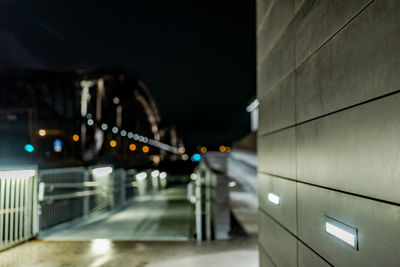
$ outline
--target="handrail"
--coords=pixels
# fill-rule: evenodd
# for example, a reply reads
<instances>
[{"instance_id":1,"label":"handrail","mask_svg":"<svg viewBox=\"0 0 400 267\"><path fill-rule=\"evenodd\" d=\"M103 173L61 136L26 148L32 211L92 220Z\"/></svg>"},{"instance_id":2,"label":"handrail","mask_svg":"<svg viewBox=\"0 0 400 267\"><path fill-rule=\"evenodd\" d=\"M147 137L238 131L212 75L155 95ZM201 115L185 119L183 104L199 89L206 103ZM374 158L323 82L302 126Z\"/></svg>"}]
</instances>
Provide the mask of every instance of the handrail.
<instances>
[{"instance_id":1,"label":"handrail","mask_svg":"<svg viewBox=\"0 0 400 267\"><path fill-rule=\"evenodd\" d=\"M100 183L96 182L84 182L82 183L44 183L45 188L46 187L61 188L76 188L93 187L98 187L102 186Z\"/></svg>"},{"instance_id":2,"label":"handrail","mask_svg":"<svg viewBox=\"0 0 400 267\"><path fill-rule=\"evenodd\" d=\"M111 209L123 205L128 199L134 195L133 187L132 183L135 179L135 171L128 172L123 169L115 169L109 165L104 165L100 166L91 166L87 168L82 167L74 168L53 169L43 170L39 172L39 177L40 181L39 188L39 196L41 208L40 225L43 230L92 214L93 212L108 208Z\"/></svg>"},{"instance_id":3,"label":"handrail","mask_svg":"<svg viewBox=\"0 0 400 267\"><path fill-rule=\"evenodd\" d=\"M78 198L90 196L94 195L107 194L103 191L96 190L93 190L89 191L81 191L73 193L64 194L54 195L45 196L42 201L55 200L70 199L74 198Z\"/></svg>"}]
</instances>

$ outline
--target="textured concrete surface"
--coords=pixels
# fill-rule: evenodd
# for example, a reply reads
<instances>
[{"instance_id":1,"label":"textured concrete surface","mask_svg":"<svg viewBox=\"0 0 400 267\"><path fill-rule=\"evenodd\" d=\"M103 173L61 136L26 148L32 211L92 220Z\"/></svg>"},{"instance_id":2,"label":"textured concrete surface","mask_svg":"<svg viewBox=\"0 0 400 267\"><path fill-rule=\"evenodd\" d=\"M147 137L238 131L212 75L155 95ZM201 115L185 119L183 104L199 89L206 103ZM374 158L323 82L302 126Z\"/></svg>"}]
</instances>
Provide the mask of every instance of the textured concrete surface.
<instances>
[{"instance_id":1,"label":"textured concrete surface","mask_svg":"<svg viewBox=\"0 0 400 267\"><path fill-rule=\"evenodd\" d=\"M277 266L296 266L297 262L297 241L295 237L279 225L274 222L270 217L263 212L260 212L259 215L260 222L259 237L259 241L260 247L264 249L273 260Z\"/></svg>"},{"instance_id":2,"label":"textured concrete surface","mask_svg":"<svg viewBox=\"0 0 400 267\"><path fill-rule=\"evenodd\" d=\"M393 202L400 203L400 166L398 162L400 155L399 147L400 143L399 133L400 129L399 115L400 111L400 93L390 97L384 98L307 123L297 128L297 170L298 180L305 181L311 183Z\"/></svg>"},{"instance_id":3,"label":"textured concrete surface","mask_svg":"<svg viewBox=\"0 0 400 267\"><path fill-rule=\"evenodd\" d=\"M258 151L259 159L258 170L259 174L261 266L325 266L330 264L336 266L398 266L400 261L398 240L400 216L399 202L400 190L399 169L398 165L400 137L399 133L400 79L398 73L400 66L400 55L398 47L400 42L400 1L394 0L377 1L369 0L342 1L336 0L257 0L257 95L260 102L259 113ZM358 230L358 250L326 234L326 215ZM267 196L270 191L280 197L280 204L276 206L268 204Z\"/></svg>"},{"instance_id":4,"label":"textured concrete surface","mask_svg":"<svg viewBox=\"0 0 400 267\"><path fill-rule=\"evenodd\" d=\"M86 240L99 239L122 240L191 240L192 208L186 199L186 187L173 187L155 194L137 198L131 205L119 212L115 213L103 220L94 221L90 219L82 223L70 225L71 226L43 237L44 240Z\"/></svg>"},{"instance_id":5,"label":"textured concrete surface","mask_svg":"<svg viewBox=\"0 0 400 267\"><path fill-rule=\"evenodd\" d=\"M261 95L258 96L259 101L264 104L259 106L259 112L263 114L260 118L259 125L258 134L261 135L293 125L295 122L295 76L293 73L287 77L280 83L275 87Z\"/></svg>"},{"instance_id":6,"label":"textured concrete surface","mask_svg":"<svg viewBox=\"0 0 400 267\"><path fill-rule=\"evenodd\" d=\"M400 228L399 224L400 220L400 206L390 205L384 203L320 188L302 184L298 184L298 236L327 260L337 266L399 266L400 260L400 254L397 253L400 247ZM324 227L326 215L358 229L359 249L357 250L346 245L343 245L342 241L327 234Z\"/></svg>"},{"instance_id":7,"label":"textured concrete surface","mask_svg":"<svg viewBox=\"0 0 400 267\"><path fill-rule=\"evenodd\" d=\"M269 214L277 220L286 228L292 233L295 234L297 233L297 228L296 217L297 211L296 188L297 186L295 181L288 180L276 178L272 176L264 174L259 174L259 187L263 189L259 191L259 204L261 209ZM272 193L279 196L282 201L277 206L268 200L268 193Z\"/></svg>"},{"instance_id":8,"label":"textured concrete surface","mask_svg":"<svg viewBox=\"0 0 400 267\"><path fill-rule=\"evenodd\" d=\"M298 66L327 41L333 35L349 22L352 18L356 17L358 13L369 4L373 0L363 0L341 1L324 0L320 1L310 0L295 0L297 13L295 18L296 22L296 65Z\"/></svg>"},{"instance_id":9,"label":"textured concrete surface","mask_svg":"<svg viewBox=\"0 0 400 267\"><path fill-rule=\"evenodd\" d=\"M400 85L400 77L397 73L400 67L400 52L398 48L400 41L400 18L398 14L400 7L400 2L395 0L387 0L383 1L375 1L329 41L302 65L296 69L296 114L297 122L303 121L359 103L398 90Z\"/></svg>"},{"instance_id":10,"label":"textured concrete surface","mask_svg":"<svg viewBox=\"0 0 400 267\"><path fill-rule=\"evenodd\" d=\"M259 164L258 165L258 171L265 172L271 174L282 176L289 178L295 179L296 175L296 133L294 128L288 128L288 129L277 132L271 135L262 136L258 138L258 144L259 148L258 153Z\"/></svg>"},{"instance_id":11,"label":"textured concrete surface","mask_svg":"<svg viewBox=\"0 0 400 267\"><path fill-rule=\"evenodd\" d=\"M330 265L320 257L317 255L302 243L298 241L298 266L301 267L311 267L309 266L316 267L328 267L332 265Z\"/></svg>"},{"instance_id":12,"label":"textured concrete surface","mask_svg":"<svg viewBox=\"0 0 400 267\"><path fill-rule=\"evenodd\" d=\"M186 267L202 267L206 266L227 267L258 267L258 254L256 240L249 239L218 242L204 243L200 245L193 242L146 242L124 241L112 241L104 239L77 242L73 241L56 242L54 241L33 241L0 253L0 266L5 267L24 267L28 266L37 267L111 267L115 266L122 267L175 267L179 266Z\"/></svg>"}]
</instances>

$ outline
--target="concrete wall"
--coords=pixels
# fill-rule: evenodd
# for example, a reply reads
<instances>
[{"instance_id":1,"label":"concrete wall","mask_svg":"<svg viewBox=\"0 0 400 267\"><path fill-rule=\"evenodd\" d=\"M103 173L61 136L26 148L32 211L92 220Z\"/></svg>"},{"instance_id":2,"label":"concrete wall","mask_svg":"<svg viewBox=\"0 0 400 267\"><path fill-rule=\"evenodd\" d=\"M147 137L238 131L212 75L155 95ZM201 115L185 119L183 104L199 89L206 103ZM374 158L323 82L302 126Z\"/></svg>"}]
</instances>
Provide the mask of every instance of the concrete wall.
<instances>
[{"instance_id":1,"label":"concrete wall","mask_svg":"<svg viewBox=\"0 0 400 267\"><path fill-rule=\"evenodd\" d=\"M400 0L257 0L257 48L258 98L260 102L260 116L258 136L259 170L260 234L259 238L261 266L399 266L400 262L400 18ZM352 248L326 232L325 223L328 216L358 230L358 248ZM275 205L268 201L268 192L280 196L280 205Z\"/></svg>"}]
</instances>

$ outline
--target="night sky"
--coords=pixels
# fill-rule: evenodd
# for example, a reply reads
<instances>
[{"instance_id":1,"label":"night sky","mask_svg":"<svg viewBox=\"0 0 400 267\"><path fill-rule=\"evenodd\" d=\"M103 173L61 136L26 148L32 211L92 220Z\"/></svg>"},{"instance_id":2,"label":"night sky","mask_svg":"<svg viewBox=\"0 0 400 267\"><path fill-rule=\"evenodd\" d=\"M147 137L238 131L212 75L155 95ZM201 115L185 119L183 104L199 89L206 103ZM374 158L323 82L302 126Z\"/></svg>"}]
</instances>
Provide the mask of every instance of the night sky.
<instances>
[{"instance_id":1,"label":"night sky","mask_svg":"<svg viewBox=\"0 0 400 267\"><path fill-rule=\"evenodd\" d=\"M42 69L49 70L70 70L78 68L100 68L119 69L131 73L136 73L147 84L155 98L161 113L162 119L176 124L179 132L187 145L212 145L227 144L249 133L249 116L244 109L256 94L255 85L255 1L133 1L28 1L0 0L0 67L7 68Z\"/></svg>"}]
</instances>

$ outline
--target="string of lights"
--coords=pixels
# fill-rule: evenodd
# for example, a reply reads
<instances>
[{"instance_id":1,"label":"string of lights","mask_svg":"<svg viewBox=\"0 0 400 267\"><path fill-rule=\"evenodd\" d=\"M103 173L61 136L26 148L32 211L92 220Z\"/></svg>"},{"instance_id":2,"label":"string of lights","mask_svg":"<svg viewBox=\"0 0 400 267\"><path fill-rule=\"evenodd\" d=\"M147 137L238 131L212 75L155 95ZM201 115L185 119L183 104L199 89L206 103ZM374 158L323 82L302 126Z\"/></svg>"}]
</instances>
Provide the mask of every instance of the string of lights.
<instances>
[{"instance_id":1,"label":"string of lights","mask_svg":"<svg viewBox=\"0 0 400 267\"><path fill-rule=\"evenodd\" d=\"M132 139L139 142L150 145L151 146L170 152L174 154L181 154L182 149L175 147L172 146L168 144L161 142L133 132L122 129L122 130L115 126L111 128L111 132L114 134L118 134L119 133L123 138ZM87 122L87 124L91 127L96 127L104 132L108 132L109 128L107 124L105 123L95 123L93 119L89 115ZM115 145L111 147L116 147L116 142L115 144ZM132 147L130 147L131 149L132 151Z\"/></svg>"}]
</instances>

